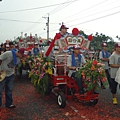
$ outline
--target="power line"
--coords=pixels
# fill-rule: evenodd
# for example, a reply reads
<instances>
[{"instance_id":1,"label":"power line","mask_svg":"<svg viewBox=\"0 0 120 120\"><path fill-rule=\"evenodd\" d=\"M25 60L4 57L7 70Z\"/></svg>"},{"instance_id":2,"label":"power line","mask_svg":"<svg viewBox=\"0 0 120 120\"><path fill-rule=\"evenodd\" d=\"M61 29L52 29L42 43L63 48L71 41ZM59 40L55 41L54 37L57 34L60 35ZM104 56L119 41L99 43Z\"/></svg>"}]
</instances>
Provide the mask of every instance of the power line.
<instances>
[{"instance_id":1,"label":"power line","mask_svg":"<svg viewBox=\"0 0 120 120\"><path fill-rule=\"evenodd\" d=\"M33 26L35 29L36 26L37 24L36 23L40 24L42 22L37 22L41 19L37 20L36 22L26 21L14 20L10 20L10 21L23 22L27 22L31 23L36 24L36 25L34 25L31 26L25 30L23 31L26 31L30 28L32 27L33 30ZM69 1L68 0L65 2L63 3L67 3L72 4L69 2L73 2L78 0L71 1L73 0ZM52 24L60 24L58 23L49 23ZM63 5L65 4L61 4L59 5ZM55 9L54 11L56 11ZM67 4L67 6L68 6L68 5ZM65 5L65 7L66 7L66 6ZM58 7L57 6L57 8L58 8ZM51 12L52 12L52 11L51 10ZM49 13L50 13L50 12L49 11ZM2 18L2 20L3 20L3 19Z\"/></svg>"},{"instance_id":2,"label":"power line","mask_svg":"<svg viewBox=\"0 0 120 120\"><path fill-rule=\"evenodd\" d=\"M67 22L68 23L81 19L95 15L101 13L111 10L115 9L120 7L120 6L118 6L104 11L99 12L86 16L72 20Z\"/></svg>"},{"instance_id":3,"label":"power line","mask_svg":"<svg viewBox=\"0 0 120 120\"><path fill-rule=\"evenodd\" d=\"M32 25L25 30L23 31L26 31L32 27L32 29L36 27L37 26L38 28L38 24L33 25L35 24ZM49 12L49 14L53 11L58 11L56 10L65 4L61 5L57 7L53 10ZM37 20L37 22L42 18L41 16L41 18ZM68 1L69 0L65 1L68 2ZM47 14L43 15L46 16L46 15ZM35 30L34 29L34 31L35 31Z\"/></svg>"},{"instance_id":4,"label":"power line","mask_svg":"<svg viewBox=\"0 0 120 120\"><path fill-rule=\"evenodd\" d=\"M58 12L59 10L61 10L60 8L63 8L69 5L68 5L78 0L75 0L73 1L71 0L69 2L72 2L68 4L63 6L60 6L54 9L55 9L48 13L48 14L52 13L52 11L53 11L53 15L55 12ZM47 18L47 23L46 23L46 26L47 26L47 39L49 39L49 16L48 17L44 17ZM67 0L68 1L68 0Z\"/></svg>"},{"instance_id":5,"label":"power line","mask_svg":"<svg viewBox=\"0 0 120 120\"><path fill-rule=\"evenodd\" d=\"M106 0L104 1L103 1L92 6L79 12L75 14L71 15L67 17L66 16L67 19L76 15L84 12L90 9L100 5L101 4L105 3L106 2L110 0ZM62 19L61 20L66 19L64 18ZM59 21L60 21L60 20L59 20Z\"/></svg>"},{"instance_id":6,"label":"power line","mask_svg":"<svg viewBox=\"0 0 120 120\"><path fill-rule=\"evenodd\" d=\"M83 24L94 21L100 19L114 15L120 13L120 11L113 13L103 16L89 20L81 23L75 24L76 25ZM72 26L73 26L73 25L72 24Z\"/></svg>"},{"instance_id":7,"label":"power line","mask_svg":"<svg viewBox=\"0 0 120 120\"><path fill-rule=\"evenodd\" d=\"M1 13L6 13L15 12L19 12L26 11L39 9L44 8L56 6L68 3L72 2L71 1L69 2L65 2L57 4L50 5L46 6L38 7L28 9L24 9L11 11L6 11L0 12ZM73 0L75 1L77 0Z\"/></svg>"},{"instance_id":8,"label":"power line","mask_svg":"<svg viewBox=\"0 0 120 120\"><path fill-rule=\"evenodd\" d=\"M70 27L75 26L80 24L84 24L90 22L100 19L114 15L120 13L120 11L116 12L103 16L96 18L83 22L76 24L70 26ZM51 31L51 32L54 31L58 30L56 29L52 30Z\"/></svg>"},{"instance_id":9,"label":"power line","mask_svg":"<svg viewBox=\"0 0 120 120\"><path fill-rule=\"evenodd\" d=\"M80 1L78 0L71 1L73 0L69 1L69 2L71 2L66 5L58 7L49 12L50 16L52 13L52 15L57 12L61 10L71 4L76 1ZM69 0L65 1L67 2ZM58 8L58 9L57 10L57 8Z\"/></svg>"},{"instance_id":10,"label":"power line","mask_svg":"<svg viewBox=\"0 0 120 120\"><path fill-rule=\"evenodd\" d=\"M11 21L19 22L32 23L37 23L37 24L41 22L39 22L27 21L15 20L10 19L6 19L0 18L0 20Z\"/></svg>"},{"instance_id":11,"label":"power line","mask_svg":"<svg viewBox=\"0 0 120 120\"><path fill-rule=\"evenodd\" d=\"M105 3L106 2L110 0L106 0L104 1L103 1L92 6L81 11L75 14L71 15L65 18L67 18L67 19L76 15L84 12L90 9L100 5L101 4ZM63 19L65 19L64 17ZM62 20L62 19L61 18L61 20Z\"/></svg>"},{"instance_id":12,"label":"power line","mask_svg":"<svg viewBox=\"0 0 120 120\"><path fill-rule=\"evenodd\" d=\"M0 20L10 21L19 22L31 23L38 24L42 23L46 24L43 22L39 22L35 21L37 22L31 21L26 21L18 20L8 19L0 18ZM59 24L57 23L49 23L52 24Z\"/></svg>"}]
</instances>

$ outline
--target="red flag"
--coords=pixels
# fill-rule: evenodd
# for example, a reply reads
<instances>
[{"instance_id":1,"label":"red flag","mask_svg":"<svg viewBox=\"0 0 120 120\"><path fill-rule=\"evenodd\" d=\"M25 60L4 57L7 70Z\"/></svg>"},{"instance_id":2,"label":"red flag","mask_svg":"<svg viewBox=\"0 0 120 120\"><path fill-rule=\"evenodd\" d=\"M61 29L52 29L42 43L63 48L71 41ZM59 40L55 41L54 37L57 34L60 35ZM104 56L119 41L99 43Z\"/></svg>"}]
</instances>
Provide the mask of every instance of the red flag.
<instances>
[{"instance_id":1,"label":"red flag","mask_svg":"<svg viewBox=\"0 0 120 120\"><path fill-rule=\"evenodd\" d=\"M54 47L54 44L56 40L60 39L61 36L60 33L56 33L56 34L53 41L52 42L49 47L45 55L48 56L49 56L50 52L51 52L53 47Z\"/></svg>"}]
</instances>

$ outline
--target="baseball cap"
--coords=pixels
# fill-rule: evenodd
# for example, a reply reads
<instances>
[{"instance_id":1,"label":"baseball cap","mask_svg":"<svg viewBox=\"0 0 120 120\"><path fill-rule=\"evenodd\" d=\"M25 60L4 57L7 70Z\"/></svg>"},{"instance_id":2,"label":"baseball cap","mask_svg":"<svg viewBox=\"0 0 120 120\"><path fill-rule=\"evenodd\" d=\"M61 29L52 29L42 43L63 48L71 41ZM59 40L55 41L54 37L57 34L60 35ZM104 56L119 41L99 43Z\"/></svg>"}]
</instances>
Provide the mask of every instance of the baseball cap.
<instances>
[{"instance_id":1,"label":"baseball cap","mask_svg":"<svg viewBox=\"0 0 120 120\"><path fill-rule=\"evenodd\" d=\"M61 25L60 30L61 32L61 29L70 29L64 25Z\"/></svg>"},{"instance_id":2,"label":"baseball cap","mask_svg":"<svg viewBox=\"0 0 120 120\"><path fill-rule=\"evenodd\" d=\"M107 44L106 43L102 43L102 47L107 47Z\"/></svg>"},{"instance_id":3,"label":"baseball cap","mask_svg":"<svg viewBox=\"0 0 120 120\"><path fill-rule=\"evenodd\" d=\"M6 47L9 48L10 47L9 44L6 44Z\"/></svg>"},{"instance_id":4,"label":"baseball cap","mask_svg":"<svg viewBox=\"0 0 120 120\"><path fill-rule=\"evenodd\" d=\"M120 47L120 42L117 42L117 44L116 42L114 46L116 47Z\"/></svg>"},{"instance_id":5,"label":"baseball cap","mask_svg":"<svg viewBox=\"0 0 120 120\"><path fill-rule=\"evenodd\" d=\"M27 50L25 48L21 48L20 47L19 52L22 56L26 56L27 54Z\"/></svg>"},{"instance_id":6,"label":"baseball cap","mask_svg":"<svg viewBox=\"0 0 120 120\"><path fill-rule=\"evenodd\" d=\"M78 45L75 45L74 44L73 49L79 49L82 48Z\"/></svg>"},{"instance_id":7,"label":"baseball cap","mask_svg":"<svg viewBox=\"0 0 120 120\"><path fill-rule=\"evenodd\" d=\"M35 45L38 45L38 42L35 42Z\"/></svg>"}]
</instances>

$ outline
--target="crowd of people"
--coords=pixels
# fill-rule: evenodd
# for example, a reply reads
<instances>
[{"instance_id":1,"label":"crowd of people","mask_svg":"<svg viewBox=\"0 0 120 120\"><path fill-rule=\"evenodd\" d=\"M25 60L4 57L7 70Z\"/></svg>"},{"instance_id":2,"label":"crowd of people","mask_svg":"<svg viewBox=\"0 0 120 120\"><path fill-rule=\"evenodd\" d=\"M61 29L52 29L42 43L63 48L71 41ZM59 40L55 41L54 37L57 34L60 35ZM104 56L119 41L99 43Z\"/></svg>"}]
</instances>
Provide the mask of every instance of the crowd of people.
<instances>
[{"instance_id":1,"label":"crowd of people","mask_svg":"<svg viewBox=\"0 0 120 120\"><path fill-rule=\"evenodd\" d=\"M104 67L109 85L109 87L113 96L113 104L117 104L116 91L117 93L117 84L119 84L115 81L116 73L120 66L120 43L116 43L114 47L112 48L115 48L112 54L110 54L107 50L107 44L105 43L104 42L101 46L101 50L96 51L89 53L91 52L87 52L86 54L80 52L80 46L78 45L73 46L73 50L71 55L67 58L67 67L69 72L68 73L69 76L74 78L78 86L80 95L81 94L84 94L84 92L82 84L82 78L76 78L75 74L76 72L76 68L79 67L84 66L87 61L87 60L91 60L96 59L106 65ZM19 48L19 45L12 42L8 42L10 43L1 44L0 51L0 70L6 72L6 75L3 81L0 82L0 106L2 106L2 93L5 87L5 95L6 97L5 106L9 108L15 108L15 105L13 105L12 92L13 87L14 83L14 73L15 67L20 61L20 59L22 59L25 57L26 53L25 54L26 49L24 48ZM58 41L55 41L56 38L55 37L53 41L49 41L48 47L45 47L44 54L45 55L43 55L38 43L34 43L34 48L30 51L27 53L30 56L34 55L35 56L39 53L43 57L49 56L51 59L51 61L54 61L54 59L53 55L55 51L59 50L59 46L58 48L55 48L55 46L58 46ZM64 25L62 25L59 30L60 32L58 33L60 38L64 39L65 37L69 35L69 34L67 31L68 27L67 27ZM28 65L31 66L31 63ZM1 75L3 73L1 72L0 72ZM59 36L54 36L57 37ZM101 85L102 87L102 82Z\"/></svg>"}]
</instances>

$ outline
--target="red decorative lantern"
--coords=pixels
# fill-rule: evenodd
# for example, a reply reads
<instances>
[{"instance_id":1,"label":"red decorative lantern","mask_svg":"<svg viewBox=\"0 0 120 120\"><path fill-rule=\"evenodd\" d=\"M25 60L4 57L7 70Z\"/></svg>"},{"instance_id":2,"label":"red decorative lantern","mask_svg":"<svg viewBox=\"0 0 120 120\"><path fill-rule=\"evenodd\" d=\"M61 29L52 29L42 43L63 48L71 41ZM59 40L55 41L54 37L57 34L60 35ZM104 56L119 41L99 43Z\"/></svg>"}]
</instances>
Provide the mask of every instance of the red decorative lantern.
<instances>
[{"instance_id":1,"label":"red decorative lantern","mask_svg":"<svg viewBox=\"0 0 120 120\"><path fill-rule=\"evenodd\" d=\"M34 37L30 36L30 40L31 39Z\"/></svg>"},{"instance_id":2,"label":"red decorative lantern","mask_svg":"<svg viewBox=\"0 0 120 120\"><path fill-rule=\"evenodd\" d=\"M73 28L72 33L75 37L76 36L78 35L80 31L76 28Z\"/></svg>"},{"instance_id":3,"label":"red decorative lantern","mask_svg":"<svg viewBox=\"0 0 120 120\"><path fill-rule=\"evenodd\" d=\"M24 40L20 39L19 41L22 42Z\"/></svg>"},{"instance_id":4,"label":"red decorative lantern","mask_svg":"<svg viewBox=\"0 0 120 120\"><path fill-rule=\"evenodd\" d=\"M89 35L88 38L89 41L92 41L93 37L92 35Z\"/></svg>"},{"instance_id":5,"label":"red decorative lantern","mask_svg":"<svg viewBox=\"0 0 120 120\"><path fill-rule=\"evenodd\" d=\"M40 43L42 43L42 40L40 40Z\"/></svg>"},{"instance_id":6,"label":"red decorative lantern","mask_svg":"<svg viewBox=\"0 0 120 120\"><path fill-rule=\"evenodd\" d=\"M58 33L56 33L56 35L54 39L56 40L61 38L61 35Z\"/></svg>"}]
</instances>

